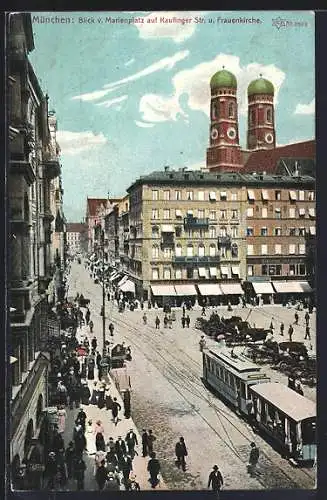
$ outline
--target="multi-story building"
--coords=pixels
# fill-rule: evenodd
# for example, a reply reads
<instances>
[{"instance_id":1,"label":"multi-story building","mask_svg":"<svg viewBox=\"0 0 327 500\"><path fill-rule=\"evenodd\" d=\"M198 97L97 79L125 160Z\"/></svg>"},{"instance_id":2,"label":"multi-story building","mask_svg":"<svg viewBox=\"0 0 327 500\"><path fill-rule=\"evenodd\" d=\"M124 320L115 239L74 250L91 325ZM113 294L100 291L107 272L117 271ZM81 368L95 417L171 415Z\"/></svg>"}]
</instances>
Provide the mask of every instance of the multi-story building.
<instances>
[{"instance_id":1,"label":"multi-story building","mask_svg":"<svg viewBox=\"0 0 327 500\"><path fill-rule=\"evenodd\" d=\"M101 214L105 212L105 209L107 205L107 198L97 199L99 198L89 198L88 196L87 201L85 222L87 226L88 251L90 253L94 253L95 233L95 228L99 223L101 226L101 219L102 215Z\"/></svg>"},{"instance_id":2,"label":"multi-story building","mask_svg":"<svg viewBox=\"0 0 327 500\"><path fill-rule=\"evenodd\" d=\"M83 238L86 230L86 226L82 223L66 223L66 234L68 250L71 255L74 255L83 251Z\"/></svg>"},{"instance_id":3,"label":"multi-story building","mask_svg":"<svg viewBox=\"0 0 327 500\"><path fill-rule=\"evenodd\" d=\"M44 351L47 339L47 313L48 309L47 290L53 271L51 267L51 225L52 218L50 202L51 181L60 174L60 165L55 151L53 151L48 119L47 97L43 94L28 58L28 53L34 49L32 26L30 14L19 13L8 16L7 33L8 129L9 141L8 156L9 160L7 185L9 217L7 284L10 309L10 325L9 340L11 358L8 393L10 402L10 459L13 483L15 484L15 475L23 459L29 459L33 453L36 461L40 462L40 450L37 446L39 434L42 430L42 412L47 405L47 373L49 361L48 356Z\"/></svg>"}]
</instances>

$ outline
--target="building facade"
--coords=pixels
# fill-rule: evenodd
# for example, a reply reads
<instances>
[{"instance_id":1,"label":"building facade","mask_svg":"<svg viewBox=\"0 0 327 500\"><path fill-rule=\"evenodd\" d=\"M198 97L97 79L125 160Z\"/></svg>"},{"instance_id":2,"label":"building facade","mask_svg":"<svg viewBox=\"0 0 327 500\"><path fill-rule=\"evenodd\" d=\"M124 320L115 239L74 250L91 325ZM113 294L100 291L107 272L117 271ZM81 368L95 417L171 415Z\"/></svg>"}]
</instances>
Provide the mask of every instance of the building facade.
<instances>
[{"instance_id":1,"label":"building facade","mask_svg":"<svg viewBox=\"0 0 327 500\"><path fill-rule=\"evenodd\" d=\"M43 94L28 58L28 53L34 49L32 26L30 14L18 13L8 16L7 33L8 130L9 142L8 156L9 160L7 185L9 221L7 282L8 300L10 307L10 330L8 334L10 350L10 366L8 391L10 402L10 462L13 482L23 459L29 459L39 442L38 438L42 428L42 413L47 404L47 377L49 358L45 351L47 338L48 288L53 276L54 271L51 265L51 249L52 243L51 224L53 220L50 203L51 182L60 175L60 163L52 144L48 116L48 98Z\"/></svg>"},{"instance_id":2,"label":"building facade","mask_svg":"<svg viewBox=\"0 0 327 500\"><path fill-rule=\"evenodd\" d=\"M71 255L76 255L76 254L84 251L85 243L85 238L86 226L82 223L66 223L66 237L67 241L68 251Z\"/></svg>"}]
</instances>

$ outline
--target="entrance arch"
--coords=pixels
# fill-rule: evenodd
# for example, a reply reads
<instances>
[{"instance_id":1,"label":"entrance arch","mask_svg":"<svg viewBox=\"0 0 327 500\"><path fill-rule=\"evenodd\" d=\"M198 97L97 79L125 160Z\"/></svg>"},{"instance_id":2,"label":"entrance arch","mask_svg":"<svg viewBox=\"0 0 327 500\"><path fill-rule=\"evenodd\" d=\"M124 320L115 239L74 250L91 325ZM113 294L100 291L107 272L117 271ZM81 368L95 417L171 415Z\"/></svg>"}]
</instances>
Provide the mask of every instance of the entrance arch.
<instances>
[{"instance_id":1,"label":"entrance arch","mask_svg":"<svg viewBox=\"0 0 327 500\"><path fill-rule=\"evenodd\" d=\"M29 451L34 433L34 426L33 421L31 418L28 423L25 436L24 447L24 457L26 458L27 455Z\"/></svg>"}]
</instances>

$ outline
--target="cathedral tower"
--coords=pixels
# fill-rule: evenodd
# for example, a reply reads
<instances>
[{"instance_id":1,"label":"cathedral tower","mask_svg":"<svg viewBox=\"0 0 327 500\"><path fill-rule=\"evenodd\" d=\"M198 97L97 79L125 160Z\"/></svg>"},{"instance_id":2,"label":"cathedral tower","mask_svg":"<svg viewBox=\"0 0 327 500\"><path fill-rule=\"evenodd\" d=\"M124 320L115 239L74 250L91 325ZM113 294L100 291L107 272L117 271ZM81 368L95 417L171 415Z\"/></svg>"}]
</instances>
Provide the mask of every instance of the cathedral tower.
<instances>
[{"instance_id":1,"label":"cathedral tower","mask_svg":"<svg viewBox=\"0 0 327 500\"><path fill-rule=\"evenodd\" d=\"M207 167L212 171L238 171L242 168L239 141L238 123L237 100L236 94L237 90L237 82L235 76L227 70L223 69L213 75L210 82L211 94L210 121L210 145L207 149Z\"/></svg>"},{"instance_id":2,"label":"cathedral tower","mask_svg":"<svg viewBox=\"0 0 327 500\"><path fill-rule=\"evenodd\" d=\"M265 79L260 74L260 78L251 82L248 87L248 122L247 147L249 150L268 149L272 149L276 147L276 142L274 122L274 87L272 83Z\"/></svg>"}]
</instances>

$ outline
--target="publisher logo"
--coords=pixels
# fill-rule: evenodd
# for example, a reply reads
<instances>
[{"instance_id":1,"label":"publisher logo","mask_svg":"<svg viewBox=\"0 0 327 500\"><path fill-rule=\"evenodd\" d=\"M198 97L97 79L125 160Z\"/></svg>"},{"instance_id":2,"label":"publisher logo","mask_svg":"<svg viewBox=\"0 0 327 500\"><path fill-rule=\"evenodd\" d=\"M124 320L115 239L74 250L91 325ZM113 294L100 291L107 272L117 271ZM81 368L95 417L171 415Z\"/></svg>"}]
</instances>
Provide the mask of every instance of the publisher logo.
<instances>
[{"instance_id":1,"label":"publisher logo","mask_svg":"<svg viewBox=\"0 0 327 500\"><path fill-rule=\"evenodd\" d=\"M272 26L276 27L279 31L281 28L300 27L308 27L308 22L304 21L296 21L284 19L279 16L280 17L272 19Z\"/></svg>"}]
</instances>

